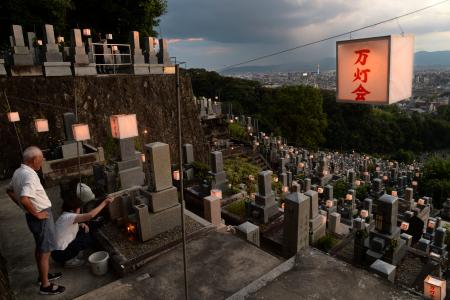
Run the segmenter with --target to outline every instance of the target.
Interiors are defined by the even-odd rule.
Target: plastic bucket
[[[92,254],[88,257],[88,260],[90,264],[92,273],[99,276],[106,274],[108,270],[108,264],[109,256],[108,252],[104,251],[100,251]]]

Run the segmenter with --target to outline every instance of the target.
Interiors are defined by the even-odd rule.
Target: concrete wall
[[[46,148],[52,140],[64,139],[63,113],[78,110],[79,122],[89,123],[93,145],[104,147],[107,158],[110,153],[116,153],[116,144],[110,137],[109,116],[115,114],[136,113],[141,135],[138,140],[141,144],[158,141],[170,144],[172,162],[176,162],[177,156],[176,96],[174,75],[117,75],[115,76],[76,77],[13,77],[0,79],[0,175],[5,166],[18,163],[20,157],[18,145],[13,125],[7,121],[6,112],[8,112],[4,91],[8,97],[12,111],[19,111],[21,119],[18,125],[24,146],[33,144]],[[207,161],[207,148],[198,116],[197,109],[194,102],[190,78],[182,76],[181,83],[183,137],[184,141],[194,145],[195,160]],[[34,131],[33,118],[45,118],[49,120],[50,132],[37,135]],[[148,131],[147,136],[142,133],[145,127]]]

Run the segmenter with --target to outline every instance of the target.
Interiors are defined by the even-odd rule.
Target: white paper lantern
[[[211,189],[210,195],[213,196],[218,197],[216,198],[222,199],[222,190],[218,189]]]
[[[175,181],[179,181],[180,179],[180,171],[178,170],[174,170],[173,173],[173,178]]]
[[[110,121],[112,137],[118,139],[124,139],[138,136],[138,130],[136,116],[135,114],[129,114],[127,115],[123,114],[121,115],[114,115],[110,117]]]
[[[144,153],[141,153],[140,157],[141,155],[141,162],[145,163],[146,159],[146,157]]]
[[[35,128],[37,132],[48,132],[49,130],[48,120],[46,119],[35,119],[34,124],[35,122]]]
[[[43,41],[39,39],[38,41],[37,39],[37,43],[40,47],[41,46],[43,45]]]
[[[350,201],[354,200],[353,199],[353,195],[351,194],[347,194],[345,200]]]
[[[87,124],[83,124],[79,123],[81,124],[73,124],[72,127],[73,136],[76,142],[77,141],[85,141],[90,139],[90,133],[89,128]]]
[[[407,231],[408,231],[409,227],[409,223],[407,222],[402,222],[400,228],[402,229],[400,230]]]
[[[368,211],[366,210],[361,210],[360,214],[361,218],[365,218],[364,219],[368,217]]]
[[[421,206],[425,205],[425,203],[424,199],[420,198],[419,200],[418,198],[417,204],[419,205],[423,205]]]
[[[18,112],[11,112],[7,113],[7,114],[9,122],[16,122],[20,121],[20,117]]]
[[[320,186],[317,190],[318,193],[321,194],[323,193],[324,189],[321,187]]]
[[[60,43],[64,43],[64,37],[62,36],[58,36],[57,38],[57,42]]]
[[[424,296],[428,299],[439,300],[441,300],[445,299],[446,295],[446,281],[429,275],[425,278],[424,283]]]
[[[413,70],[414,46],[414,37],[411,35],[393,35],[388,36],[342,41],[336,43],[337,71],[337,90],[336,97],[339,102],[359,103],[378,104],[391,104],[411,97],[412,92]]]
[[[90,36],[91,34],[91,30],[87,28],[83,29],[83,35],[86,36]]]
[[[163,69],[163,73],[166,74],[174,74],[176,73],[176,69],[175,66],[164,66]]]
[[[285,193],[289,192],[288,191],[288,187],[287,186],[283,186],[282,188],[282,192]]]
[[[391,194],[393,197],[397,197],[398,193],[397,195],[397,191],[392,191]]]
[[[105,35],[106,39],[108,40],[112,40],[113,39],[113,35],[110,33],[109,33]]]

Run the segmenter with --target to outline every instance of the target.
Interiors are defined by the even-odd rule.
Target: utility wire
[[[347,35],[351,35],[353,33],[373,27],[399,19],[408,16],[412,15],[417,13],[437,6],[450,1],[450,0],[446,0],[439,2],[404,14],[368,25],[343,33],[331,36],[318,40],[287,49],[276,52],[258,57],[251,59],[238,63],[227,66],[220,71],[224,71],[234,67],[271,57],[302,48],[323,42]]]

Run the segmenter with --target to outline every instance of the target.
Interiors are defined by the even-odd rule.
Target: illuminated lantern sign
[[[391,104],[411,97],[412,91],[414,47],[414,37],[411,35],[392,35],[387,36],[337,42],[336,48],[337,66],[337,101],[349,103],[386,104]]]
[[[118,139],[124,139],[138,136],[138,130],[136,116],[135,114],[131,114],[127,115],[121,114],[123,115],[116,115],[110,116],[110,121],[112,137]]]
[[[428,275],[425,279],[424,282],[424,296],[427,298],[425,299],[441,300],[445,299],[446,295],[446,281]]]

